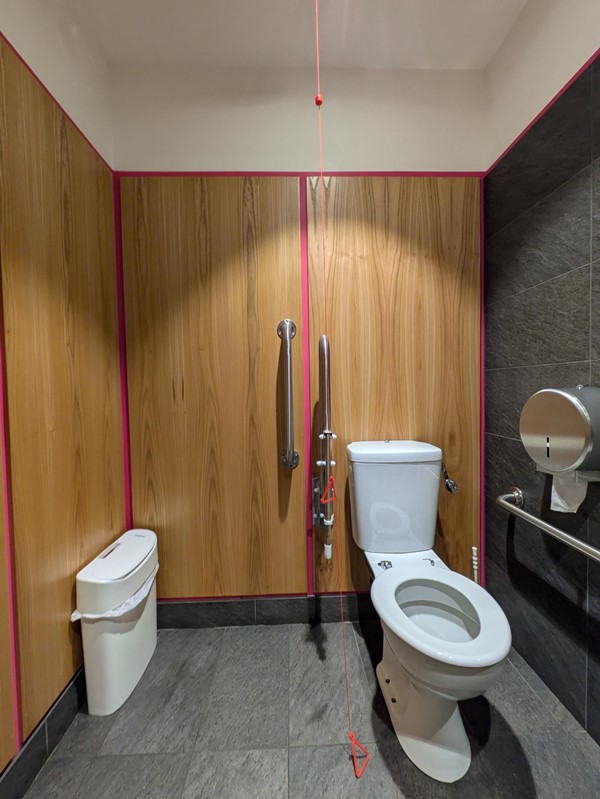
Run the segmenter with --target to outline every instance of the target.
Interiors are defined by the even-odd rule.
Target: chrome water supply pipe
[[[335,497],[335,482],[333,476],[333,469],[335,462],[332,458],[332,442],[336,437],[331,428],[330,358],[330,352],[329,341],[327,335],[321,335],[319,343],[319,397],[321,409],[322,429],[319,434],[320,446],[320,458],[315,462],[319,470],[319,477],[313,481],[313,525],[319,527],[323,527],[325,531],[324,557],[328,560],[332,558],[332,538],[335,515],[333,505]]]

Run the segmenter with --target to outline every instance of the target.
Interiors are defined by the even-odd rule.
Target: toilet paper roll
[[[554,511],[575,513],[585,499],[587,491],[587,482],[581,481],[577,481],[575,472],[570,472],[563,475],[556,475],[553,477],[551,497],[550,509]]]

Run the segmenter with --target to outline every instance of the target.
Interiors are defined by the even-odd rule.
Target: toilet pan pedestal
[[[384,637],[383,659],[376,669],[378,680],[398,739],[404,751],[413,763],[427,775],[441,782],[452,783],[463,777],[469,768],[471,760],[471,750],[458,707],[457,701],[432,692],[425,688],[417,687],[403,668]]]

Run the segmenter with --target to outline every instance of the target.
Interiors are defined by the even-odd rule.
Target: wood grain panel
[[[112,175],[56,105],[5,45],[0,48],[2,111],[0,134],[0,240],[7,368],[8,399],[23,730],[28,735],[81,663],[79,630],[68,621],[75,602],[74,578],[78,569],[124,529],[124,507],[115,268]]]
[[[122,195],[128,370],[131,427],[134,522],[156,529],[160,546],[159,594],[163,597],[247,595],[304,592],[306,587],[304,476],[302,466],[292,472],[281,467],[278,458],[283,447],[280,342],[275,331],[281,318],[294,318],[299,330],[293,343],[296,449],[303,454],[302,409],[302,342],[298,180],[285,178],[123,178]]]
[[[17,745],[14,721],[13,686],[13,676],[11,646],[10,615],[11,611],[9,603],[9,566],[7,557],[4,492],[2,489],[4,476],[3,471],[3,465],[0,459],[0,773],[15,753]]]
[[[471,546],[479,544],[479,421],[480,341],[479,184],[476,178],[371,178],[352,177],[326,179],[326,275],[332,372],[332,424],[337,436],[337,481],[336,525],[343,566],[343,589],[368,589],[369,581],[362,554],[352,540],[349,512],[346,447],[351,440],[418,439],[441,446],[447,468],[461,489],[455,497],[441,491],[437,549],[454,570],[470,575]],[[316,180],[309,180],[309,256],[311,351],[317,353],[318,337],[324,330],[323,261],[321,252],[320,195]],[[315,590],[332,591],[338,588],[336,559],[326,562],[322,556],[323,537],[315,535]],[[318,402],[318,362],[311,359],[311,397]]]

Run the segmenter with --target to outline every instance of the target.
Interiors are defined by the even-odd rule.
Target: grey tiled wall
[[[551,479],[537,472],[521,444],[517,427],[525,399],[540,388],[600,384],[600,59],[585,71],[487,176],[484,185],[486,235],[485,246],[486,388],[486,563],[487,587],[504,608],[511,624],[514,646],[588,731],[600,742],[600,565],[565,547],[527,523],[510,517],[495,505],[494,498],[514,484],[526,493],[526,509],[600,548],[600,484],[590,486],[586,500],[575,515],[549,511]]]

